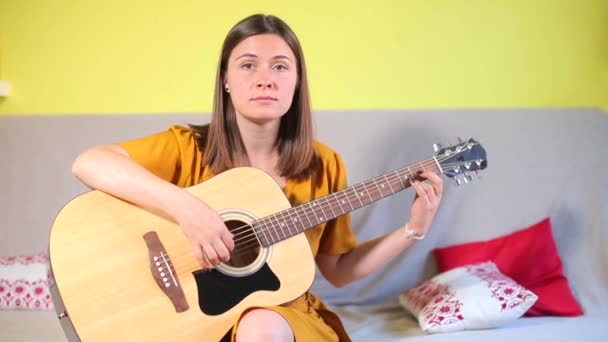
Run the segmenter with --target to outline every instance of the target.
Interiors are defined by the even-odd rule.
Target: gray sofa
[[[572,341],[577,340],[604,341],[608,339],[608,265],[608,181],[604,175],[608,167],[608,113],[595,109],[527,109],[495,110],[421,110],[349,112],[322,112],[316,114],[317,136],[342,154],[349,170],[349,180],[351,184],[431,156],[433,143],[454,143],[459,138],[473,137],[482,143],[488,154],[489,167],[480,174],[481,179],[465,186],[457,186],[448,180],[442,205],[430,233],[387,267],[361,281],[341,289],[335,289],[318,274],[313,289],[340,314],[354,341],[439,341],[476,340],[513,341],[518,339],[540,341]],[[525,317],[495,329],[428,335],[421,331],[416,321],[399,306],[396,296],[438,272],[432,252],[434,248],[497,237],[530,225],[547,216],[552,217],[554,238],[573,292],[586,314],[579,317]],[[87,189],[70,176],[70,163],[77,154],[89,145],[118,141],[164,129],[172,124],[201,123],[209,120],[205,115],[183,114],[177,115],[18,116],[0,117],[0,152],[3,156],[0,171],[0,214],[2,218],[0,255],[28,254],[46,250],[48,235],[55,214],[68,200]],[[31,311],[0,311],[0,341],[60,341],[66,340],[53,312]],[[407,220],[413,191],[407,190],[352,213],[358,239],[363,241],[387,232]]]

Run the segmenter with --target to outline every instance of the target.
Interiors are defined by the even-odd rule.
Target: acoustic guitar
[[[294,300],[311,287],[315,273],[315,263],[304,231],[409,187],[412,180],[425,170],[431,170],[455,179],[460,185],[473,179],[469,171],[483,170],[487,165],[485,150],[476,140],[470,139],[448,147],[435,146],[435,156],[376,177],[307,203],[292,207],[283,192],[269,175],[257,169],[247,167],[231,169],[186,190],[203,200],[218,212],[234,236],[235,247],[228,262],[219,265],[210,271],[203,271],[192,252],[190,243],[177,225],[167,219],[97,190],[82,194],[70,201],[58,214],[52,226],[49,244],[50,264],[53,278],[51,291],[58,316],[69,340],[100,341],[218,341],[224,336],[245,309],[250,307],[279,305]]]

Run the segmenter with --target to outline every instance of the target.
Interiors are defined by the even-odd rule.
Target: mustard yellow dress
[[[181,187],[189,187],[200,183],[212,177],[213,173],[207,165],[203,165],[203,152],[198,148],[193,131],[183,126],[172,126],[168,130],[141,138],[120,143],[134,160],[156,175]],[[266,308],[281,314],[289,322],[297,341],[350,341],[338,317],[316,296],[308,291],[290,304]],[[288,179],[283,191],[293,206],[307,202],[342,189],[346,186],[346,172],[342,159],[338,154],[322,143],[315,141],[315,150],[321,161],[321,166],[315,175],[303,181]],[[346,214],[305,232],[314,256],[319,253],[338,255],[348,252],[358,244],[351,228],[350,215]],[[232,331],[232,339],[234,342],[237,323],[236,321]]]

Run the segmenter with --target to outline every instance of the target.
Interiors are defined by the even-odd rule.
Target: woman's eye
[[[275,65],[275,69],[279,70],[280,71],[284,71],[288,69],[285,65],[281,64],[277,64],[279,65]]]
[[[240,66],[244,69],[247,69],[248,70],[253,68],[253,63],[245,63]]]

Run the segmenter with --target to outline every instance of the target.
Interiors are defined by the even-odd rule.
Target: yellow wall
[[[298,34],[303,44],[309,68],[315,110],[350,109],[524,107],[602,107],[608,111],[608,2],[604,0],[484,0],[328,1],[239,1],[151,0],[28,0],[14,1],[0,0],[0,77],[11,83],[11,96],[0,100],[0,114],[186,112],[210,111],[214,73],[220,46],[226,32],[238,19],[255,12],[275,13],[285,19]]]

